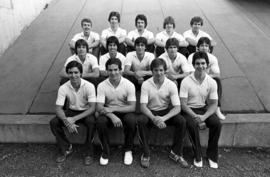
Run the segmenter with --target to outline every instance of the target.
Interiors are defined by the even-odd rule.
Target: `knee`
[[[129,113],[125,115],[123,121],[125,121],[126,124],[131,127],[135,127],[137,122],[134,114],[133,113]]]
[[[54,118],[50,120],[50,127],[57,127],[59,125],[60,121],[60,119],[58,117],[54,117]]]
[[[186,121],[184,117],[178,114],[179,115],[175,116],[175,121],[176,125],[183,127],[186,127]]]
[[[147,124],[149,120],[148,117],[142,114],[141,114],[137,116],[137,122],[139,126],[144,125],[146,125]]]
[[[100,116],[98,116],[96,120],[96,122],[97,128],[101,127],[105,125],[106,125],[107,121],[108,121],[106,116],[102,115]]]
[[[95,122],[95,117],[92,115],[85,117],[85,124],[87,125],[91,125],[95,124],[96,120]]]

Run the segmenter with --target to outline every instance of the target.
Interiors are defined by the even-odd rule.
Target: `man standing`
[[[217,102],[218,98],[217,89],[217,85],[214,79],[211,78],[206,72],[207,67],[209,64],[207,53],[203,52],[197,52],[193,55],[193,59],[192,63],[195,69],[195,72],[186,77],[182,82],[180,90],[180,97],[182,108],[182,114],[185,118],[187,122],[187,128],[189,132],[190,139],[193,149],[195,157],[194,160],[194,165],[197,167],[203,167],[202,155],[202,151],[200,141],[198,126],[201,127],[204,122],[209,129],[209,136],[207,152],[206,153],[208,158],[209,164],[211,168],[218,168],[218,141],[220,136],[221,128],[221,124],[219,119],[216,115],[215,112],[217,108]]]
[[[169,157],[177,163],[178,163],[183,167],[188,167],[188,164],[183,157],[182,150],[183,152],[183,141],[185,136],[186,130],[186,122],[184,118],[180,115],[180,102],[176,85],[171,81],[165,77],[166,65],[164,60],[159,58],[152,61],[151,66],[151,71],[153,72],[153,76],[147,80],[142,84],[141,95],[140,101],[142,114],[138,117],[138,125],[140,136],[141,141],[143,146],[143,154],[141,157],[141,166],[147,168],[149,167],[150,155],[150,149],[148,144],[149,128],[154,126],[160,129],[164,129],[167,125],[171,125],[175,126],[175,130],[173,140],[173,144],[170,152]]]
[[[135,89],[134,85],[128,80],[122,77],[121,74],[122,65],[120,60],[116,58],[111,58],[106,63],[106,69],[108,73],[109,78],[105,80],[98,85],[97,92],[97,128],[102,147],[102,153],[100,159],[100,165],[107,165],[109,161],[110,151],[110,147],[108,131],[108,127],[124,127],[125,141],[124,148],[125,152],[124,159],[124,165],[131,165],[133,160],[132,154],[133,142],[134,137],[136,133],[136,120],[134,114],[136,102]]]
[[[68,133],[78,133],[77,129],[79,124],[84,124],[87,128],[87,138],[86,142],[87,148],[87,155],[84,161],[85,165],[90,165],[93,161],[93,147],[92,142],[94,131],[95,118],[94,118],[93,114],[95,110],[96,98],[95,89],[94,85],[87,81],[81,78],[83,72],[82,69],[82,65],[76,61],[72,61],[66,65],[66,71],[68,75],[70,80],[64,84],[59,88],[56,103],[56,117],[51,120],[50,123],[51,130],[54,135],[59,146],[61,150],[61,154],[56,158],[56,162],[60,163],[65,161],[68,155],[73,152],[72,145],[67,138],[63,129],[67,127]],[[64,111],[63,106],[67,98],[69,105],[68,109]]]

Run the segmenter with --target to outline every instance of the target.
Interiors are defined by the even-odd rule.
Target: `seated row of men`
[[[133,148],[133,140],[136,134],[136,127],[138,124],[139,138],[142,144],[141,166],[146,168],[150,166],[149,129],[152,127],[163,129],[170,125],[175,127],[172,146],[168,157],[183,167],[189,167],[189,165],[183,156],[183,142],[187,129],[193,149],[194,155],[193,164],[197,167],[203,167],[202,153],[199,136],[199,128],[209,127],[209,138],[207,152],[206,152],[209,164],[211,168],[218,168],[218,142],[221,130],[221,124],[219,119],[215,113],[218,101],[217,84],[207,73],[207,68],[209,64],[208,54],[204,52],[196,52],[192,58],[192,64],[195,70],[193,73],[184,78],[178,91],[177,85],[172,81],[166,77],[167,65],[163,59],[157,58],[152,61],[150,65],[151,77],[143,81],[141,88],[140,101],[140,113],[135,113],[136,107],[136,92],[134,84],[121,75],[122,64],[119,58],[111,58],[106,62],[105,66],[108,77],[97,85],[97,94],[93,84],[81,78],[83,74],[83,68],[82,64],[76,61],[69,62],[66,66],[66,72],[70,80],[59,87],[56,103],[56,117],[50,121],[51,130],[56,137],[57,142],[61,150],[61,155],[55,160],[58,162],[64,162],[69,154],[73,151],[72,146],[65,134],[64,127],[71,133],[76,133],[80,124],[86,125],[87,129],[87,155],[84,160],[85,165],[93,164],[93,137],[96,127],[102,147],[102,153],[99,160],[100,165],[107,165],[110,158],[110,141],[108,133],[108,129],[112,127],[123,127],[125,137],[124,144],[124,164],[131,165],[133,160],[132,152]],[[64,106],[66,99],[69,103],[68,107],[65,111]]]
[[[123,76],[129,79],[135,86],[136,90],[140,90],[141,85],[143,81],[152,76],[152,72],[150,70],[150,65],[155,56],[151,53],[146,51],[147,43],[147,39],[143,37],[138,37],[135,41],[135,51],[128,53],[126,57],[117,51],[119,44],[119,40],[114,36],[112,36],[107,39],[107,43],[108,52],[100,57],[99,62],[96,57],[89,53],[89,47],[87,42],[80,38],[75,44],[75,54],[67,59],[61,72],[60,73],[60,77],[62,78],[61,83],[62,84],[68,80],[68,76],[66,72],[66,66],[71,61],[79,61],[83,66],[83,71],[82,77],[92,83],[96,86],[108,76],[105,66],[105,63],[111,58],[119,58],[122,64],[121,69]],[[179,42],[176,38],[171,38],[166,41],[165,47],[166,51],[158,57],[165,61],[167,66],[166,73],[166,77],[168,78],[180,86],[182,79],[194,71],[192,64],[192,53],[187,59],[185,56],[178,52]],[[218,93],[220,99],[222,94],[222,89],[220,77],[220,71],[217,58],[209,52],[211,43],[210,39],[206,37],[203,37],[198,40],[197,46],[198,50],[207,53],[209,60],[209,64],[207,68],[207,73],[216,80],[218,87]],[[225,120],[225,116],[221,113],[220,108],[221,104],[219,99],[217,113],[218,117]]]
[[[112,11],[109,15],[108,20],[110,24],[109,28],[103,30],[100,37],[98,33],[92,31],[92,21],[87,18],[81,20],[81,25],[83,32],[76,34],[71,40],[69,44],[72,51],[74,51],[76,41],[79,39],[83,39],[87,41],[89,46],[90,52],[98,58],[100,53],[103,55],[108,52],[107,39],[111,36],[115,36],[119,40],[119,44],[118,51],[125,56],[127,52],[134,51],[135,49],[135,40],[139,37],[145,37],[147,40],[147,44],[146,49],[148,52],[155,53],[157,57],[164,53],[164,50],[166,42],[169,38],[176,38],[179,42],[179,52],[188,57],[188,55],[195,52],[197,43],[200,37],[207,37],[211,40],[211,50],[213,49],[212,47],[216,45],[216,43],[210,35],[200,29],[203,25],[203,19],[198,16],[193,17],[190,22],[191,29],[184,32],[182,35],[174,30],[176,26],[175,21],[173,17],[169,16],[164,19],[163,26],[164,30],[155,35],[155,38],[153,32],[147,30],[147,17],[143,14],[138,14],[135,19],[135,23],[136,29],[131,31],[127,34],[126,30],[120,27],[120,16],[119,12]]]

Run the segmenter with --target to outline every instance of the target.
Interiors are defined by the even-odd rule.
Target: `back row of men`
[[[64,162],[68,156],[73,152],[72,146],[65,134],[64,130],[66,127],[69,133],[77,133],[79,124],[85,124],[87,128],[87,154],[84,160],[85,165],[93,164],[93,137],[96,126],[102,148],[102,153],[99,160],[100,165],[107,165],[110,158],[110,141],[108,132],[108,128],[115,127],[123,127],[125,137],[124,148],[124,165],[131,165],[133,160],[132,149],[133,151],[133,140],[136,134],[136,126],[138,126],[139,136],[142,145],[141,166],[146,168],[150,166],[149,130],[152,126],[162,129],[170,125],[175,127],[173,138],[173,143],[168,157],[185,168],[190,166],[183,156],[183,142],[187,129],[194,154],[193,164],[197,167],[203,167],[202,151],[200,143],[199,133],[199,129],[209,128],[209,136],[208,147],[206,152],[209,164],[211,168],[218,168],[218,142],[221,130],[221,125],[220,120],[215,113],[216,112],[219,98],[217,82],[208,74],[209,58],[209,53],[201,51],[193,53],[191,60],[194,72],[186,75],[177,89],[177,82],[170,80],[167,76],[171,77],[168,68],[173,66],[166,63],[166,59],[156,58],[149,62],[149,70],[141,70],[138,73],[130,71],[131,75],[138,81],[137,87],[142,83],[141,88],[140,101],[140,113],[136,113],[136,90],[134,84],[121,74],[123,64],[119,58],[109,58],[105,64],[105,69],[108,77],[97,85],[97,95],[94,84],[81,78],[88,73],[84,73],[84,66],[79,62],[75,60],[68,62],[65,67],[65,71],[69,80],[59,87],[56,103],[56,117],[50,121],[51,130],[54,135],[61,150],[59,155],[56,159],[57,162]],[[178,41],[173,38],[166,41],[166,48],[168,56],[171,50],[178,55],[176,47],[170,47],[177,45]],[[135,44],[136,48],[136,52],[146,47],[145,42],[140,42],[136,39]],[[82,51],[86,52],[84,45],[79,45],[77,40],[75,47],[78,56]],[[64,106],[66,101],[68,101],[68,106],[66,110]],[[171,41],[170,45],[167,46],[168,41]],[[138,38],[143,40],[146,38]]]
[[[164,50],[167,39],[172,38],[176,38],[179,42],[179,52],[188,57],[188,55],[195,52],[198,40],[202,37],[208,37],[211,41],[211,52],[216,43],[210,35],[200,29],[203,25],[203,19],[198,16],[193,17],[190,22],[191,29],[184,32],[183,35],[180,34],[175,31],[176,24],[174,18],[170,16],[164,19],[163,26],[164,30],[160,32],[154,37],[154,33],[146,29],[147,25],[147,17],[143,14],[138,14],[135,19],[135,23],[136,29],[131,31],[127,34],[126,30],[120,27],[120,16],[119,12],[112,11],[109,15],[108,20],[110,24],[109,28],[103,30],[100,38],[99,34],[92,31],[92,21],[87,18],[81,20],[81,25],[83,32],[76,34],[72,39],[69,44],[72,51],[74,50],[76,41],[79,39],[83,39],[86,40],[89,46],[90,52],[98,58],[100,54],[103,55],[108,52],[108,48],[106,43],[108,38],[111,36],[116,36],[119,42],[118,51],[124,55],[129,52],[135,50],[135,40],[139,37],[145,37],[147,41],[146,51],[153,53],[156,53],[157,57],[164,53]]]

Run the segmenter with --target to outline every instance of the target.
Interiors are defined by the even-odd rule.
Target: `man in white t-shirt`
[[[164,31],[162,31],[156,35],[155,41],[156,47],[156,55],[157,57],[161,55],[161,54],[165,52],[165,48],[166,42],[169,38],[176,38],[179,42],[179,49],[178,47],[179,52],[186,56],[187,57],[189,53],[188,52],[187,48],[188,44],[184,37],[180,34],[176,32],[175,31],[175,21],[173,17],[169,16],[165,18],[163,24]]]
[[[165,73],[167,65],[163,59],[157,58],[152,61],[151,66],[151,71],[153,72],[153,76],[147,80],[142,84],[140,101],[141,109],[142,114],[137,118],[138,126],[140,137],[141,142],[143,147],[143,153],[141,157],[141,167],[148,168],[150,164],[150,150],[148,142],[149,132],[149,128],[156,127],[160,129],[164,129],[169,125],[173,125],[175,128],[173,140],[173,144],[169,156],[170,158],[183,167],[188,167],[188,164],[183,157],[183,141],[185,136],[186,130],[186,122],[184,118],[180,115],[181,108],[180,107],[180,102],[176,85],[170,80],[166,78]]]
[[[184,79],[181,84],[180,91],[180,98],[182,109],[182,114],[185,118],[187,123],[187,127],[194,154],[194,165],[201,168],[203,166],[202,151],[198,127],[201,129],[203,129],[205,125],[209,128],[209,137],[207,150],[206,152],[209,164],[211,168],[218,168],[218,142],[222,126],[219,119],[215,113],[217,106],[218,98],[217,89],[217,85],[214,79],[211,78],[206,72],[207,66],[209,63],[207,53],[203,52],[197,52],[193,55],[193,59],[192,63],[195,69],[195,72],[191,74]]]
[[[155,46],[154,45],[155,40],[154,35],[151,31],[149,31],[146,29],[147,25],[147,19],[145,15],[143,14],[138,14],[135,19],[135,23],[136,29],[132,31],[129,32],[125,40],[127,45],[127,52],[130,52],[135,50],[135,40],[139,37],[145,37],[147,40],[146,51],[149,52],[154,53]]]
[[[111,36],[115,36],[117,37],[119,42],[118,51],[124,55],[125,57],[126,53],[126,49],[125,40],[127,33],[125,29],[120,28],[120,14],[119,12],[112,11],[109,15],[108,20],[110,24],[110,27],[106,29],[103,30],[101,34],[101,55],[103,55],[108,52],[107,44],[106,43],[107,39]]]
[[[190,72],[190,67],[185,56],[178,52],[177,52],[179,45],[179,41],[175,38],[171,38],[166,41],[165,49],[166,47],[166,52],[165,52],[158,58],[162,58],[166,63],[167,67],[166,74],[167,78],[168,78],[174,82],[179,86],[180,86],[182,79],[187,76]]]
[[[133,84],[128,80],[121,76],[121,70],[122,65],[120,60],[116,58],[110,58],[106,63],[106,69],[108,73],[109,77],[98,85],[97,92],[97,110],[96,114],[97,118],[97,128],[102,147],[102,153],[100,157],[100,165],[107,165],[109,161],[110,153],[110,145],[109,141],[108,128],[117,127],[123,127],[124,131],[125,138],[124,149],[125,153],[124,158],[124,165],[131,165],[133,160],[132,152],[133,146],[133,141],[136,134],[136,119],[134,114],[136,103],[135,88]]]
[[[66,61],[63,68],[59,74],[61,78],[60,85],[61,85],[66,82],[69,78],[68,73],[66,73],[66,67],[68,63],[72,61],[76,61],[82,64],[83,68],[82,78],[83,78],[94,84],[96,87],[97,85],[97,80],[99,77],[99,68],[97,58],[93,55],[87,52],[89,51],[88,44],[84,39],[80,39],[76,41],[75,46],[75,54],[69,57]]]
[[[196,48],[198,40],[202,37],[208,37],[211,41],[211,46],[210,48],[212,53],[212,51],[214,46],[216,46],[216,42],[214,41],[210,35],[205,32],[199,29],[203,26],[203,19],[201,17],[197,16],[196,16],[192,18],[190,22],[191,29],[184,32],[183,35],[185,39],[188,43],[188,44],[187,48],[190,54],[196,52]]]
[[[117,50],[119,46],[119,42],[116,36],[111,36],[107,39],[106,46],[107,44],[108,53],[105,54],[100,57],[99,64],[100,70],[100,74],[102,78],[106,78],[108,75],[107,71],[105,66],[107,61],[111,58],[116,58],[120,59],[120,60],[122,64],[121,71],[125,70],[124,69],[125,61],[126,61],[126,57],[124,55],[117,51]]]
[[[150,65],[152,61],[155,57],[153,53],[148,52],[144,51],[146,50],[147,43],[147,39],[143,37],[138,37],[135,41],[135,47],[136,51],[130,52],[127,54],[126,59],[124,72],[125,76],[126,77],[135,85],[136,91],[139,91],[141,86],[142,82],[152,76],[152,73],[150,69]]]
[[[93,161],[93,146],[92,141],[94,133],[95,118],[94,115],[96,103],[96,98],[95,89],[94,85],[87,81],[81,78],[83,69],[81,64],[76,61],[70,61],[66,67],[66,71],[69,77],[69,81],[64,84],[59,88],[56,102],[56,117],[51,120],[50,123],[51,130],[56,139],[58,145],[61,150],[61,154],[56,158],[56,163],[61,163],[65,161],[68,155],[69,155],[73,152],[72,145],[67,138],[65,133],[64,128],[66,128],[68,132],[74,134],[78,133],[78,127],[82,124],[87,127],[87,137],[86,141],[87,149],[87,154],[84,161],[85,165],[90,165]],[[67,99],[69,103],[68,109],[64,111],[64,104]]]
[[[217,116],[222,120],[226,119],[226,118],[222,113],[220,108],[221,106],[222,87],[220,76],[220,70],[218,62],[218,60],[213,54],[209,53],[210,51],[211,42],[209,38],[205,37],[201,37],[198,42],[197,45],[198,50],[202,52],[206,52],[208,56],[209,62],[209,64],[206,70],[207,74],[213,78],[216,82],[217,83],[218,95],[218,107],[216,111]],[[196,71],[195,70],[192,65],[192,61],[194,53],[188,57],[188,62],[190,65],[192,69],[192,71]]]
[[[75,34],[73,38],[71,40],[69,44],[70,48],[71,48],[72,54],[76,52],[74,52],[75,46],[75,44],[78,39],[83,39],[88,42],[89,52],[91,53],[98,58],[99,56],[100,47],[99,49],[100,41],[100,39],[99,34],[92,31],[91,32],[92,26],[92,22],[89,18],[85,18],[81,20],[81,26],[83,31],[80,33]]]

